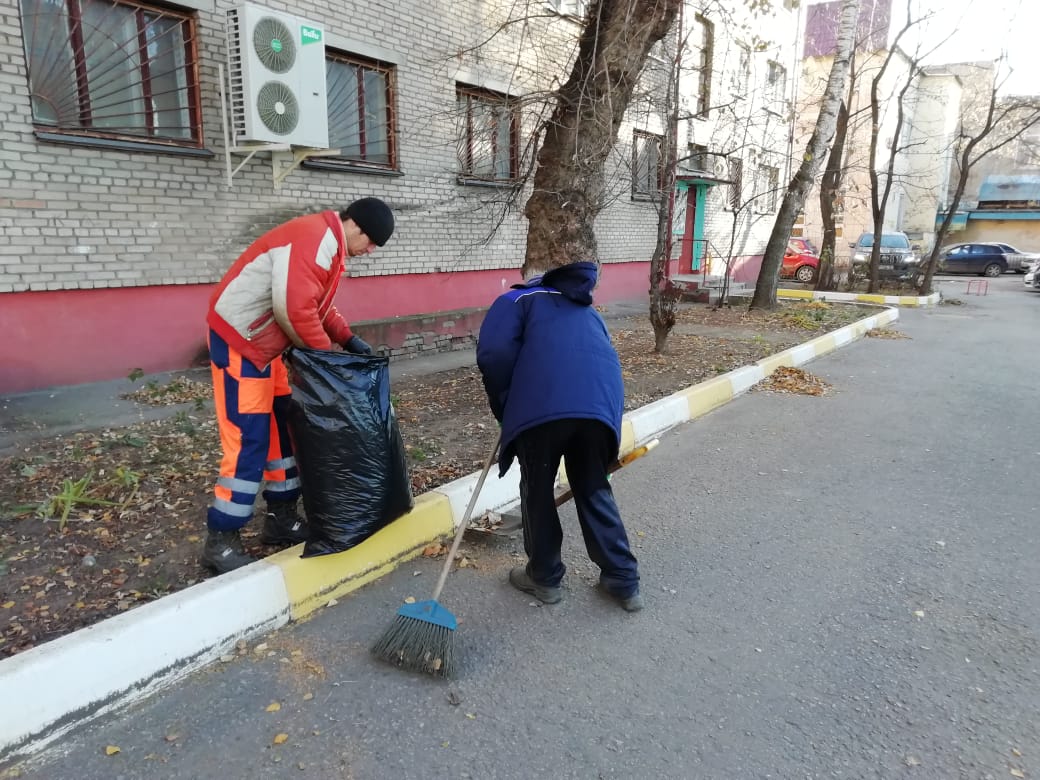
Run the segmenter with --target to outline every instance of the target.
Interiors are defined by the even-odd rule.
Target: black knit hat
[[[374,197],[366,197],[355,201],[348,206],[340,215],[342,219],[348,218],[352,219],[366,236],[378,246],[383,246],[393,233],[395,224],[392,210],[381,200]]]

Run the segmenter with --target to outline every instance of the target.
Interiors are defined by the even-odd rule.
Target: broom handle
[[[465,532],[468,526],[474,508],[487,476],[496,460],[501,440],[501,433],[498,438],[483,467],[460,524],[433,593],[432,600],[437,600],[445,584]]]

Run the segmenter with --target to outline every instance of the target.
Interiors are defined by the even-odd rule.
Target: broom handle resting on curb
[[[499,434],[480,474],[462,519],[432,595],[432,600],[437,601],[444,586],[464,534],[469,524],[476,501],[481,491],[487,476],[496,460],[501,440],[501,434]]]

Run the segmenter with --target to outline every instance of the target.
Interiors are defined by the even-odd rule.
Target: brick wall
[[[218,86],[218,65],[225,62],[224,14],[231,4],[217,1],[214,9],[197,11],[204,145],[213,155],[201,158],[167,153],[90,148],[41,142],[34,136],[17,0],[0,0],[0,111],[6,119],[0,131],[0,293],[206,283],[215,282],[240,251],[262,231],[300,213],[340,206],[359,196],[376,195],[388,201],[399,215],[398,232],[385,249],[351,263],[351,275],[364,276],[520,267],[527,227],[520,205],[504,203],[505,190],[457,184],[453,116],[456,80],[506,83],[513,94],[530,95],[565,78],[577,25],[531,5],[540,17],[508,28],[479,50],[471,50],[510,13],[521,13],[476,2],[352,3],[348,15],[310,1],[271,6],[325,24],[327,35],[363,40],[400,55],[397,82],[400,176],[303,169],[290,174],[278,190],[272,186],[270,160],[260,155],[244,166],[227,189]],[[655,211],[646,204],[632,203],[624,174],[608,177],[614,196],[596,226],[604,262],[647,260],[654,247]],[[527,106],[525,125],[529,130],[541,106]]]

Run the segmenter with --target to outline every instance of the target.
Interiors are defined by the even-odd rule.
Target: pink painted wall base
[[[185,285],[0,294],[0,393],[12,394],[57,386],[122,378],[140,368],[145,374],[190,367],[204,355],[207,330],[205,317],[212,285]],[[454,338],[471,338],[492,300],[521,278],[518,268],[502,270],[345,278],[337,296],[337,307],[364,334],[371,333],[377,342],[403,353],[409,338],[414,348],[450,349]],[[595,296],[599,304],[647,297],[649,263],[606,264]]]

